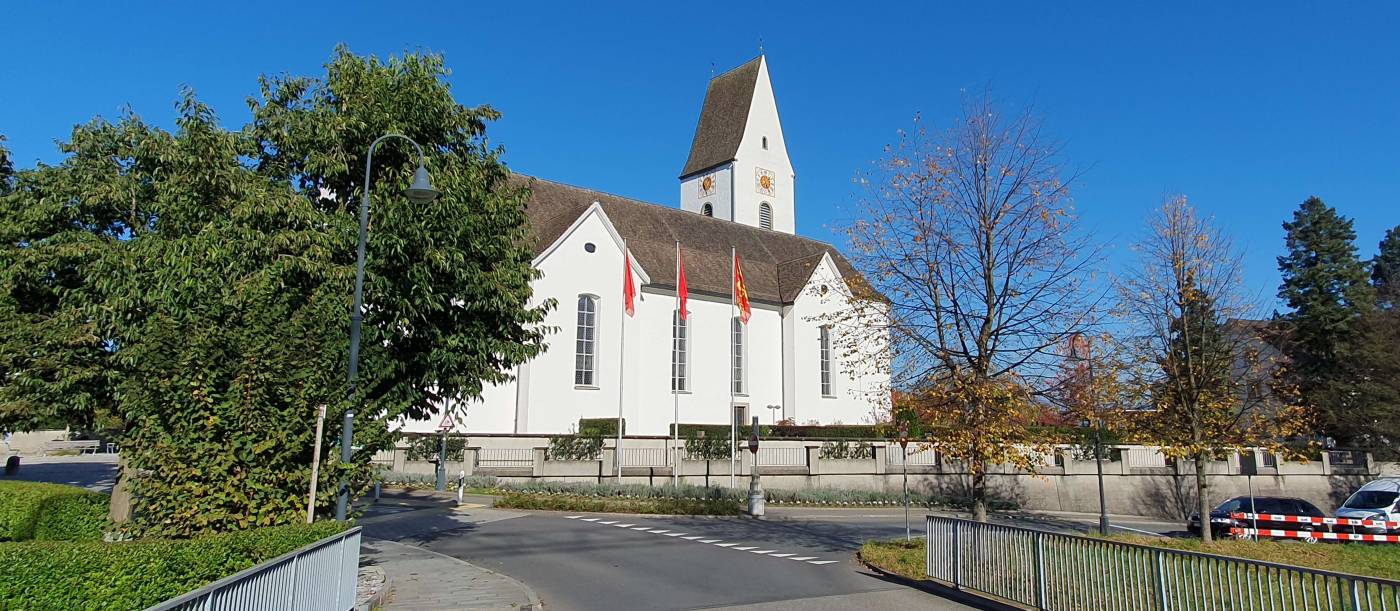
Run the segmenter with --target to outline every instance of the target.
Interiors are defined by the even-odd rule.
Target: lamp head
[[[414,174],[413,180],[409,188],[404,192],[413,203],[422,205],[430,203],[438,197],[439,192],[433,188],[430,182],[428,173],[421,160]]]

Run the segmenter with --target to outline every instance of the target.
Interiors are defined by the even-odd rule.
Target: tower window
[[[701,213],[703,216],[712,217],[713,215],[713,206],[708,203],[702,205]]]
[[[761,140],[762,148],[765,150],[769,149],[768,148],[768,139],[765,135]]]
[[[579,295],[577,304],[575,384],[581,386],[594,386],[596,382],[596,330],[597,298],[591,295]]]
[[[765,202],[760,204],[759,213],[760,228],[771,230],[773,229],[773,216],[772,209],[769,203]]]

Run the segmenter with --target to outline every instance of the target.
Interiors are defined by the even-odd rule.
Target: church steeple
[[[795,230],[795,176],[787,152],[765,57],[761,55],[741,66],[712,78],[709,84],[689,156],[681,174],[681,207],[686,210],[792,234]]]

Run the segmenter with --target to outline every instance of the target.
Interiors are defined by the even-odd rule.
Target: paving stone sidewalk
[[[381,567],[387,575],[390,591],[387,602],[382,608],[386,610],[538,610],[543,609],[538,597],[529,587],[509,577],[433,551],[407,544],[366,537],[362,542],[361,564]]]

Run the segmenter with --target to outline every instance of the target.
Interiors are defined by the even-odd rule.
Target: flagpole
[[[618,407],[617,436],[615,450],[616,474],[620,485],[622,476],[623,429],[624,423],[623,409],[625,362],[625,334],[627,314],[626,309],[625,297],[620,312],[620,334],[619,367]],[[629,260],[630,258],[626,238],[623,242],[624,260],[624,292],[626,292],[626,282],[631,273]]]
[[[672,363],[673,419],[672,478],[674,486],[678,486],[679,482],[678,472],[681,465],[681,460],[679,450],[679,369],[680,365],[678,359],[679,353],[678,348],[679,338],[676,332],[680,322],[680,289],[680,248],[678,239],[675,243],[675,285],[676,289],[675,308],[673,315],[673,348]]]
[[[731,318],[727,329],[730,339],[731,346],[729,351],[731,380],[730,385],[730,402],[728,410],[731,423],[731,450],[729,486],[732,490],[735,486],[737,424],[735,416],[734,400],[735,396],[734,357],[734,333],[733,324],[736,286],[736,269],[737,257],[736,250],[732,245],[731,250]]]

